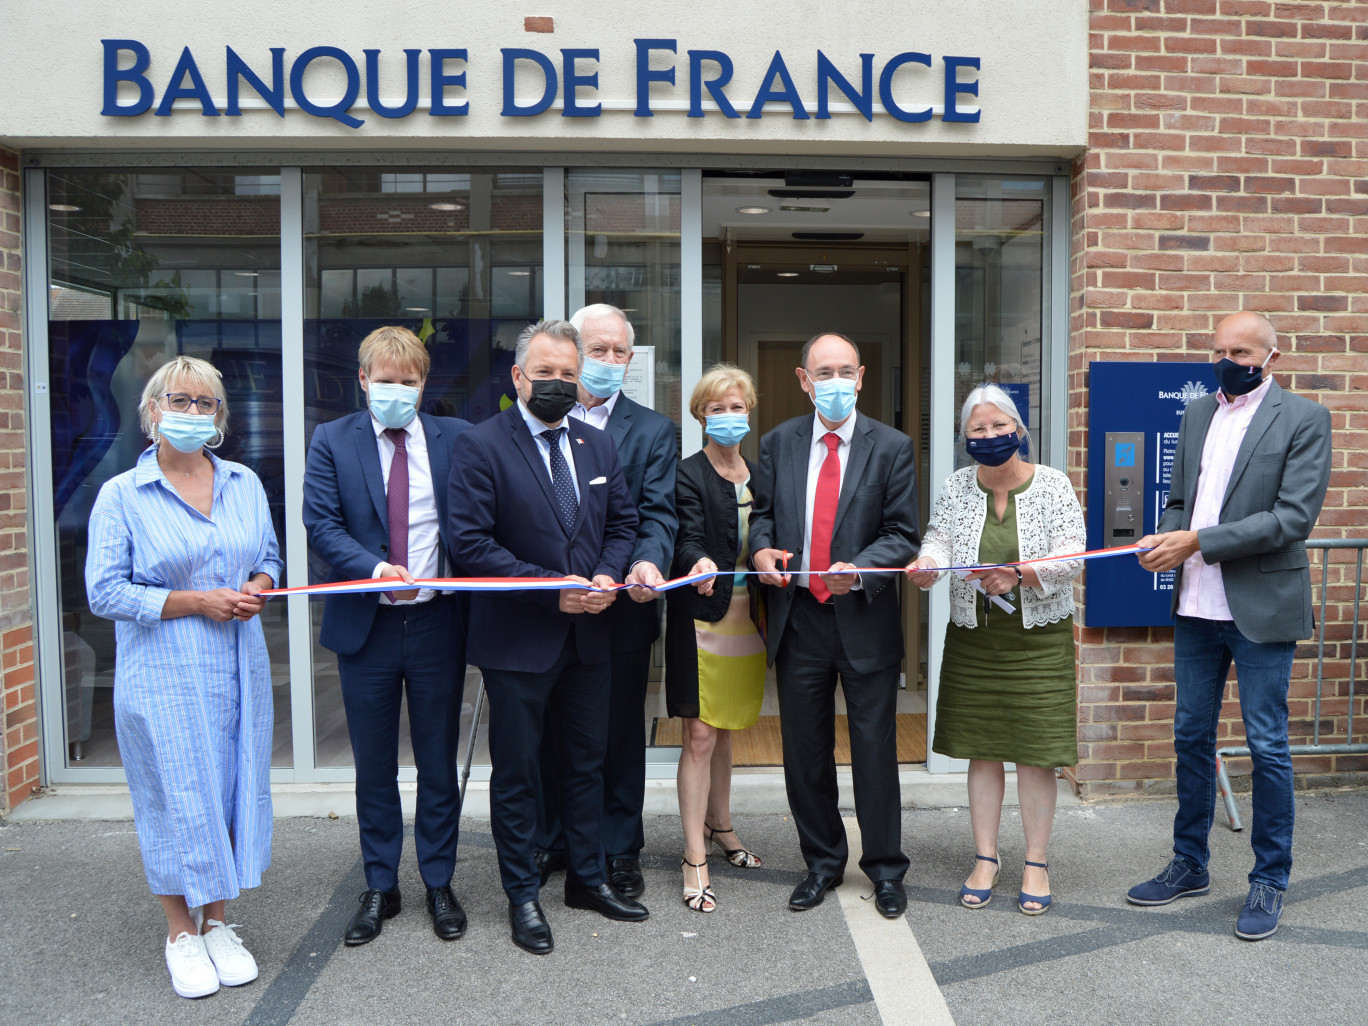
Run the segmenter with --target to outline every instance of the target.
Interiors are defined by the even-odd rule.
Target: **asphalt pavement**
[[[235,1024],[631,1024],[637,1026],[924,1023],[997,1024],[1368,1023],[1368,791],[1300,795],[1293,876],[1281,929],[1267,941],[1250,944],[1232,936],[1252,860],[1248,834],[1213,828],[1212,894],[1156,909],[1133,909],[1122,900],[1125,888],[1157,871],[1166,862],[1173,803],[1163,799],[1061,807],[1050,854],[1054,906],[1046,916],[1026,917],[1015,909],[1023,847],[1017,810],[1004,811],[1001,884],[987,909],[960,908],[956,894],[973,861],[965,808],[917,809],[903,813],[904,845],[911,859],[908,915],[886,924],[872,911],[867,882],[852,868],[841,894],[808,913],[790,913],[785,901],[804,870],[792,824],[780,814],[737,818],[743,841],[765,859],[763,868],[745,872],[711,859],[719,909],[709,916],[691,912],[679,900],[679,826],[672,816],[648,819],[645,864],[650,921],[621,925],[563,906],[558,876],[541,893],[557,944],[553,955],[534,957],[512,947],[488,822],[466,820],[454,886],[471,919],[468,934],[447,944],[432,935],[409,842],[402,871],[404,909],[372,944],[349,950],[339,942],[363,885],[354,818],[277,819],[273,862],[262,887],[229,904],[229,918],[262,967],[258,981],[191,1003],[172,994],[163,959],[164,921],[145,884],[131,821],[12,819],[0,827],[0,1022],[17,1024],[194,1023]]]

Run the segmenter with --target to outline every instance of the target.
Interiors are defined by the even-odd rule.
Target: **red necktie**
[[[387,489],[387,513],[389,542],[388,561],[391,565],[408,567],[409,501],[409,470],[406,446],[407,435],[404,429],[387,429],[385,433],[395,446],[391,461]],[[386,592],[387,596],[394,602],[394,593]]]
[[[812,513],[811,547],[809,557],[809,570],[825,572],[832,563],[830,550],[840,492],[840,465],[838,453],[840,438],[835,432],[827,432],[822,439],[829,449],[819,472]],[[819,602],[825,602],[832,593],[816,574],[809,577],[810,591]]]

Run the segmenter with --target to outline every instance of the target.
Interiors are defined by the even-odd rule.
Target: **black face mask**
[[[557,379],[531,380],[531,395],[524,401],[527,408],[532,415],[544,423],[550,424],[558,422],[568,414],[578,400],[578,387],[576,383]]]

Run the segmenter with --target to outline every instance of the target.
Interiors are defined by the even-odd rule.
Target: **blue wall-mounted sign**
[[[315,117],[333,119],[355,130],[365,123],[353,110],[364,99],[364,109],[383,119],[406,118],[420,108],[420,81],[427,80],[429,100],[427,116],[461,117],[469,114],[467,71],[486,80],[469,86],[478,98],[483,84],[489,105],[498,104],[501,117],[533,117],[549,111],[559,98],[563,117],[600,117],[603,106],[598,102],[600,49],[564,48],[551,54],[529,48],[503,48],[496,59],[472,61],[467,48],[402,49],[406,97],[402,103],[384,104],[379,98],[382,61],[392,76],[401,56],[365,48],[359,57],[338,46],[312,46],[294,55],[287,68],[285,47],[246,57],[226,46],[225,82],[216,82],[226,100],[218,103],[189,46],[184,47],[168,74],[166,62],[154,70],[150,48],[136,39],[103,39],[103,117],[196,113],[208,117],[240,117],[243,87],[261,98],[277,116],[285,117],[287,92],[299,110]],[[721,50],[687,49],[680,61],[678,40],[668,38],[635,38],[634,117],[652,118],[653,86],[687,88],[689,117],[719,116],[730,119],[759,119],[767,114],[796,120],[829,119],[832,94],[850,103],[866,121],[873,122],[877,98],[883,115],[904,123],[929,122],[936,115],[944,122],[979,122],[980,109],[960,106],[962,96],[978,97],[980,58],[905,51],[881,58],[871,52],[834,59],[818,49],[814,81],[805,82],[807,101],[780,51],[775,50],[753,96],[727,92],[736,67],[732,58]],[[314,62],[342,69],[346,83],[342,97],[324,102],[307,92],[304,76]],[[941,101],[938,111],[929,105],[904,107],[895,95],[894,76],[901,71],[904,77],[928,76]],[[518,96],[514,86],[520,72],[538,81],[536,96]],[[192,101],[196,106],[172,108],[176,100]],[[705,91],[712,105],[704,108]]]
[[[1153,531],[1167,501],[1180,421],[1188,403],[1216,388],[1209,362],[1094,362],[1089,365],[1089,443],[1087,465],[1088,549],[1129,546]],[[1084,621],[1088,627],[1169,626],[1174,573],[1145,572],[1133,555],[1091,561],[1087,564]]]

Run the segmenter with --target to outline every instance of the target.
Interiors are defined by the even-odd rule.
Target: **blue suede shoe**
[[[983,889],[970,888],[966,885],[961,887],[960,896],[960,902],[964,907],[972,909],[984,907],[988,904],[992,897],[993,887],[998,883],[999,873],[995,870],[992,884],[989,888]],[[976,859],[993,863],[996,867],[999,863],[999,859],[976,854]],[[967,901],[968,897],[974,897],[975,901]]]
[[[1235,936],[1248,941],[1256,941],[1269,937],[1277,930],[1284,900],[1285,893],[1267,884],[1255,883],[1251,886],[1246,902],[1239,915],[1235,931]]]
[[[1180,897],[1206,895],[1210,889],[1210,879],[1207,871],[1200,871],[1181,856],[1174,856],[1168,865],[1154,878],[1132,888],[1127,892],[1126,899],[1129,903],[1144,906],[1154,906],[1165,905]]]
[[[1047,912],[1052,902],[1052,895],[1036,896],[1023,891],[1019,891],[1018,906],[1020,911],[1029,916],[1036,916]],[[1025,865],[1048,869],[1048,863],[1033,862],[1025,859]],[[1038,904],[1039,908],[1031,909],[1026,907],[1027,902]]]

